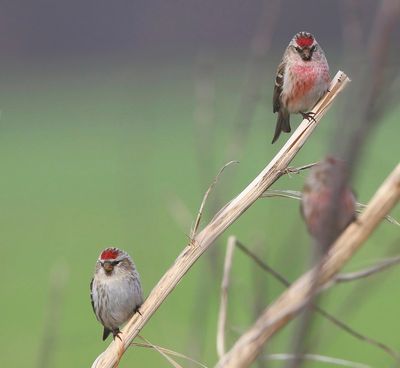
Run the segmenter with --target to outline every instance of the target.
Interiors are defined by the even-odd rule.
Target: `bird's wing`
[[[96,314],[94,306],[93,295],[93,291],[92,293],[93,287],[93,282],[94,280],[93,277],[90,283],[90,295],[91,303],[94,313]]]
[[[276,73],[274,89],[273,96],[273,111],[274,113],[279,111],[281,103],[280,98],[280,96],[282,92],[282,88],[283,84],[285,67],[285,63],[282,61],[279,65],[277,69],[277,73]]]

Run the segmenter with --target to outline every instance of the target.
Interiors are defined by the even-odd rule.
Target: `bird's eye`
[[[312,53],[317,49],[317,45],[313,45],[310,50]]]
[[[121,262],[119,261],[114,261],[110,263],[114,266],[115,266],[119,264]]]
[[[300,47],[295,47],[296,51],[300,53],[302,50]]]

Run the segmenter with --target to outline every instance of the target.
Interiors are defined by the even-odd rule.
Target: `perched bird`
[[[355,197],[351,189],[346,185],[339,187],[339,180],[344,177],[346,168],[345,162],[329,156],[312,168],[310,173],[306,180],[304,187],[302,196],[301,209],[302,214],[310,233],[317,243],[322,244],[328,248],[340,234],[356,217],[356,202]]]
[[[104,327],[103,342],[112,331],[114,339],[120,333],[119,327],[129,319],[139,309],[143,302],[142,290],[139,275],[131,258],[126,252],[117,248],[107,248],[101,252],[96,264],[94,276],[90,285],[92,306],[97,319]]]
[[[278,115],[275,132],[272,142],[273,143],[279,138],[281,131],[289,133],[291,131],[290,122],[290,113],[298,113],[302,114],[303,118],[312,118],[312,114],[309,112],[316,103],[328,89],[330,81],[329,67],[323,51],[315,39],[313,35],[307,32],[299,32],[293,37],[285,51],[281,62],[278,67],[275,79],[275,83],[273,95],[273,113],[278,112]]]

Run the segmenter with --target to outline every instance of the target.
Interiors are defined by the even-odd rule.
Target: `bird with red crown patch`
[[[90,285],[90,292],[92,306],[97,319],[104,326],[103,339],[104,341],[111,332],[115,338],[120,334],[119,327],[129,319],[139,309],[143,302],[142,290],[139,275],[131,258],[126,252],[120,249],[112,247],[104,249],[101,253],[97,261],[94,276]]]
[[[329,67],[323,51],[312,34],[307,32],[299,32],[292,39],[286,49],[277,70],[273,95],[273,112],[278,114],[275,132],[272,142],[273,143],[278,139],[282,131],[288,133],[291,131],[290,122],[290,114],[295,113],[299,113],[305,118],[312,119],[312,115],[310,111],[316,103],[328,89],[330,81]]]

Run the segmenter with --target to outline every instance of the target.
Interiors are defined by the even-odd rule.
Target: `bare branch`
[[[194,359],[187,356],[181,353],[162,347],[158,345],[155,345],[151,343],[142,343],[132,342],[131,345],[133,346],[147,348],[155,349],[156,348],[166,354],[174,356],[185,359],[198,365],[202,367],[202,368],[206,368],[208,367]],[[142,337],[142,336],[138,336],[141,338],[145,341],[148,341]]]
[[[390,355],[393,358],[397,360],[399,359],[399,353],[390,347],[383,343],[360,333],[355,330],[348,325],[338,319],[321,308],[315,305],[315,310],[321,315],[333,323],[338,327],[347,332],[354,337],[378,348]]]
[[[309,293],[314,283],[312,277],[315,273],[313,268],[301,277],[292,285],[273,303],[265,310],[255,323],[246,333],[242,335],[229,352],[218,362],[217,367],[231,368],[248,367],[257,357],[268,340],[299,313],[309,299]],[[380,187],[361,216],[344,231],[331,248],[320,264],[315,267],[322,267],[318,279],[318,286],[321,287],[330,281],[360,247],[386,215],[400,199],[400,163]]]
[[[369,344],[382,350],[393,358],[397,359],[399,355],[396,351],[384,344],[376,340],[366,336],[360,333],[334,316],[317,305],[314,304],[313,307],[316,312],[322,316],[341,329],[348,333],[355,338]],[[271,267],[262,260],[255,254],[244,245],[237,240],[236,245],[242,252],[248,256],[262,269],[270,274],[279,282],[287,287],[289,287],[291,284],[287,279],[278,272]]]
[[[249,257],[261,268],[270,274],[277,280],[282,284],[288,287],[290,286],[290,282],[283,276],[263,261],[256,255],[252,252],[244,245],[240,241],[236,239],[236,243],[235,243],[238,248]]]
[[[288,167],[286,170],[282,171],[282,175],[284,174],[288,174],[290,177],[290,174],[298,174],[303,170],[305,170],[311,168],[319,163],[320,162],[316,162],[314,163],[308,164],[298,167]]]
[[[160,348],[152,343],[146,339],[144,337],[140,336],[141,339],[145,341],[148,345],[154,349],[167,360],[170,364],[176,368],[183,368],[182,366],[173,359],[164,351],[165,349]]]
[[[400,226],[400,223],[393,217],[389,215],[386,215],[385,218],[388,222],[394,225],[399,226]],[[359,214],[360,213],[366,208],[366,205],[362,203],[358,202],[356,204],[356,210]]]
[[[332,82],[329,90],[312,110],[315,120],[309,122],[305,118],[283,147],[273,159],[245,189],[218,213],[205,228],[194,237],[189,245],[185,247],[172,266],[161,278],[141,307],[141,316],[137,312],[121,331],[121,340],[111,342],[107,349],[93,363],[92,368],[113,368],[118,360],[120,346],[125,351],[135,337],[196,261],[230,225],[234,222],[281,176],[280,172],[286,168],[306,141],[327,111],[337,96],[345,87],[349,81],[348,77],[342,72],[338,72]]]
[[[298,191],[290,190],[268,189],[262,194],[261,198],[281,197],[285,198],[294,199],[301,201],[302,199],[302,192]],[[400,224],[396,219],[389,215],[385,215],[385,220],[386,220],[392,224],[398,226],[400,226]],[[362,213],[362,211],[368,206],[364,204],[359,202],[356,202],[356,212],[358,213]]]
[[[337,358],[332,358],[332,357],[314,354],[304,354],[301,359],[312,361],[321,362],[339,366],[355,368],[371,368],[370,366],[362,363],[359,363],[346,360]],[[284,361],[297,359],[297,356],[294,354],[272,354],[265,356],[265,360],[279,360]]]
[[[224,265],[224,269],[223,278],[221,286],[221,297],[219,313],[218,321],[217,334],[217,352],[219,357],[222,357],[225,353],[225,336],[227,316],[228,298],[228,290],[230,282],[230,273],[232,264],[235,245],[236,239],[234,236],[230,236],[228,239],[225,260]]]
[[[281,197],[286,198],[295,199],[301,201],[302,199],[302,192],[298,191],[290,190],[268,189],[262,194],[261,198]]]
[[[232,164],[236,164],[240,162],[236,161],[231,161],[227,163],[220,169],[220,170],[207,190],[204,196],[198,212],[198,214],[191,232],[190,239],[194,238],[197,232],[200,222],[205,204],[207,200],[209,195],[214,187],[218,181],[220,175],[221,175],[225,168],[226,168]]]
[[[392,266],[396,265],[400,263],[400,255],[395,257],[391,258],[381,261],[375,265],[367,268],[363,270],[344,274],[340,274],[334,279],[334,283],[340,283],[352,281],[367,277],[387,269]]]

